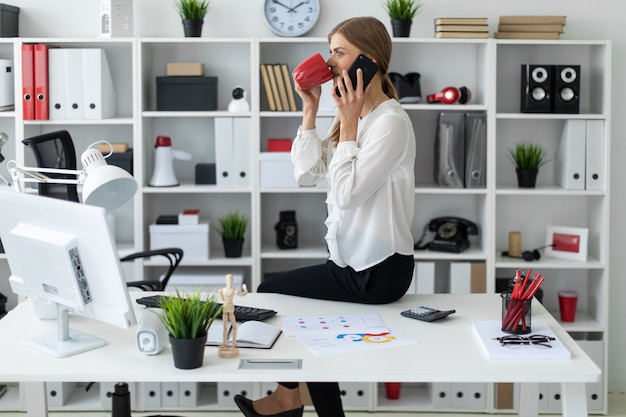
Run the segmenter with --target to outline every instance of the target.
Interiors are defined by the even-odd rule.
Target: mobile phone
[[[353,89],[356,89],[357,83],[357,75],[356,73],[358,68],[361,68],[363,72],[363,89],[365,89],[374,76],[378,70],[379,66],[370,59],[361,53],[355,60],[351,66],[348,71],[349,76],[352,82]],[[338,87],[336,87],[336,95],[341,96],[340,92]]]

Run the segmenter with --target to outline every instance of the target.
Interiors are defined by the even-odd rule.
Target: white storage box
[[[294,167],[289,152],[265,152],[259,154],[260,168],[260,184],[261,188],[297,188],[298,186],[294,174]]]
[[[165,289],[167,291],[173,291],[177,289],[184,292],[192,292],[200,289],[204,292],[212,292],[216,293],[222,288],[226,287],[226,274],[233,274],[233,288],[240,291],[244,280],[244,270],[241,268],[211,268],[210,270],[199,272],[175,272],[171,277]]]
[[[150,238],[150,249],[158,249],[172,247],[180,248],[184,251],[184,255],[183,259],[198,259],[207,260],[209,257],[209,224],[188,225],[154,224],[149,226]]]

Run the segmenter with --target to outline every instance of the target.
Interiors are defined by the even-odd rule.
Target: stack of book
[[[287,64],[260,64],[261,77],[266,95],[268,106],[271,111],[296,111],[295,94],[291,79],[291,73],[288,68]]]
[[[489,33],[488,30],[488,18],[449,18],[437,18],[434,20],[435,32],[435,38],[487,38]]]
[[[500,16],[499,21],[498,30],[494,35],[495,38],[502,39],[559,39],[564,27],[566,23],[566,16],[558,16]]]

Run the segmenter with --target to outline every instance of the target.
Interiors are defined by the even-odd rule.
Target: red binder
[[[22,44],[22,94],[23,116],[23,120],[31,120],[35,119],[34,93],[34,46],[31,44]]]
[[[34,106],[35,118],[37,120],[48,120],[49,116],[48,83],[48,50],[49,46],[45,44],[34,44],[34,96],[35,102]]]

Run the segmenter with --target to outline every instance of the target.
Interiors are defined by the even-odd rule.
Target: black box
[[[125,152],[121,153],[122,152],[113,153],[106,158],[108,164],[120,167],[124,169],[133,175],[133,149],[131,148]]]
[[[18,18],[20,10],[19,7],[14,6],[0,3],[0,37],[19,37],[19,20]]]
[[[211,76],[201,77],[203,76],[160,76],[156,77],[157,89],[157,111],[206,111],[217,110],[217,77]]]
[[[216,185],[216,163],[198,163],[195,167],[195,184],[201,184]]]

